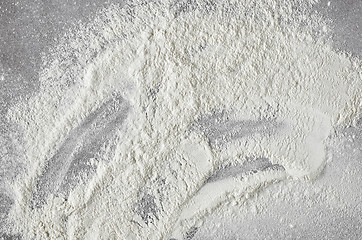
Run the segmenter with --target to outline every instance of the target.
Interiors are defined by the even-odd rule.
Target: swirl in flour
[[[15,229],[35,239],[145,239],[190,238],[192,231],[210,211],[229,199],[230,194],[241,199],[273,182],[289,178],[304,179],[316,178],[326,163],[325,141],[335,126],[353,124],[361,111],[361,64],[359,60],[334,51],[321,37],[319,31],[327,28],[323,20],[307,11],[314,1],[258,1],[254,0],[232,1],[134,1],[123,7],[113,6],[99,14],[94,23],[79,30],[73,39],[66,39],[41,75],[42,87],[40,92],[29,101],[11,110],[8,115],[24,127],[29,173],[15,184],[17,198],[12,213]]]

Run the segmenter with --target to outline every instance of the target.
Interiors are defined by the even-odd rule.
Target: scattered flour
[[[325,21],[309,10],[315,1],[217,0],[166,1],[131,1],[125,7],[113,6],[100,13],[93,23],[65,37],[62,44],[53,52],[53,60],[46,62],[40,78],[42,86],[40,92],[28,101],[11,109],[7,116],[24,128],[27,173],[14,184],[15,200],[11,214],[15,232],[19,232],[32,239],[192,239],[192,229],[203,224],[203,217],[222,204],[229,203],[242,206],[249,197],[274,182],[294,179],[300,181],[316,178],[327,162],[325,143],[335,127],[355,124],[361,112],[361,62],[345,54],[335,52],[322,36],[327,28]],[[227,177],[219,181],[208,182],[208,178],[226,162],[235,165],[245,164],[252,159],[266,158],[272,167],[250,174]],[[69,188],[60,185],[70,171],[77,185]],[[53,187],[43,187],[43,199],[34,197],[41,188],[38,178],[43,178],[46,185],[57,182]],[[90,169],[86,174],[75,167],[80,157]],[[96,155],[87,155],[94,141],[102,141]],[[121,100],[111,107],[107,104],[116,94]],[[215,132],[206,132],[216,125]],[[210,116],[210,122],[204,121],[205,116]]]

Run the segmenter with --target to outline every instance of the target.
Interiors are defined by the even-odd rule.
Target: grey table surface
[[[71,28],[82,22],[92,21],[96,12],[112,3],[124,5],[124,0],[103,1],[99,0],[80,1],[68,0],[0,0],[0,7],[0,140],[1,144],[0,149],[0,227],[9,209],[10,200],[1,194],[5,181],[14,177],[22,168],[21,163],[14,161],[18,153],[13,150],[13,139],[9,137],[17,131],[16,127],[6,121],[5,116],[8,108],[19,101],[26,101],[31,95],[35,94],[39,86],[38,75],[42,62],[42,56],[47,54],[50,48],[56,45],[60,37]],[[275,234],[275,228],[280,228],[281,232],[274,239],[297,238],[303,235],[310,239],[332,239],[340,233],[345,232],[345,239],[362,239],[362,221],[359,215],[347,215],[339,213],[331,213],[319,209],[311,209],[307,216],[312,217],[321,211],[326,215],[322,220],[316,223],[303,225],[300,221],[308,221],[306,217],[299,218],[290,206],[289,215],[302,225],[302,229],[284,229],[279,223],[269,224],[274,221],[269,215],[267,223],[265,215],[251,221],[240,220],[244,226],[236,226],[224,218],[223,233],[211,233],[200,231],[194,235],[195,239],[222,239],[226,236],[230,239],[237,239],[245,233],[252,226],[260,230],[256,236],[259,240]],[[345,51],[360,58],[362,57],[362,0],[321,0],[314,8],[332,21],[333,31],[332,38],[334,47],[339,51]],[[327,167],[321,181],[331,181],[340,184],[340,189],[346,189],[346,193],[362,201],[359,195],[362,189],[362,177],[354,180],[353,184],[334,180],[344,174],[343,169],[347,166],[362,169],[362,134],[361,123],[357,126],[338,130],[347,139],[354,137],[334,153],[334,160],[331,165]],[[275,205],[269,212],[272,216],[280,216],[282,206]],[[4,235],[0,234],[0,238],[10,239],[20,237]]]

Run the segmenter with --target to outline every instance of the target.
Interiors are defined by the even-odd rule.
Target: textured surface
[[[95,167],[89,162],[96,158],[98,153],[105,142],[111,139],[117,127],[123,122],[127,115],[128,109],[128,105],[121,96],[116,96],[109,100],[97,109],[84,120],[81,125],[71,131],[65,141],[59,148],[52,158],[48,161],[43,173],[38,179],[36,186],[37,186],[36,194],[33,195],[33,203],[35,207],[40,207],[45,201],[48,194],[63,194],[67,195],[70,191],[77,183],[81,174],[86,175],[93,171]]]
[[[0,137],[2,145],[0,150],[2,164],[0,175],[1,189],[5,180],[13,177],[17,171],[21,171],[21,165],[11,160],[22,153],[11,151],[14,140],[13,134],[18,130],[13,126],[8,125],[4,119],[7,108],[18,101],[23,101],[32,94],[34,94],[39,85],[37,78],[37,73],[41,66],[41,58],[43,54],[47,54],[48,48],[56,44],[58,38],[64,34],[72,25],[89,20],[102,7],[108,4],[95,0],[85,2],[63,1],[0,1],[0,89]],[[350,52],[356,56],[362,56],[361,35],[362,17],[361,19],[362,2],[357,0],[344,1],[340,0],[328,2],[323,0],[316,8],[333,20],[334,32],[332,37],[336,48]],[[361,169],[362,165],[357,159],[361,159],[361,132],[360,127],[341,130],[346,139],[352,138],[339,149],[335,151],[334,163],[327,167],[323,176],[324,180],[336,179],[336,176],[345,177],[344,166]],[[335,230],[342,226],[350,232],[361,232],[356,216],[345,216],[341,213],[336,214],[321,212],[322,218],[329,219],[333,216],[344,224],[338,224],[320,221],[316,225],[326,229],[332,225]],[[268,223],[277,222],[277,217],[269,219],[260,217],[264,219],[258,222],[246,222],[250,225],[254,225],[262,233],[258,238],[263,238],[274,229],[275,225],[268,225]],[[361,190],[360,181],[353,180],[355,183],[351,185],[343,181],[339,182],[342,191],[346,191],[347,196],[356,197],[357,205],[359,200],[355,193]],[[225,221],[224,232],[230,232],[230,239],[240,235],[242,231],[248,231],[248,227],[234,229],[235,223]],[[5,216],[12,200],[5,194],[1,194],[0,213]],[[276,239],[303,235],[301,231],[290,231],[286,229],[279,233],[273,233]],[[215,127],[216,131],[207,135],[215,141],[219,136],[224,134],[227,130]],[[149,213],[144,216],[144,220],[148,221],[150,215],[156,215],[156,210],[152,208],[152,204],[145,206],[141,204],[139,208],[147,208]],[[269,215],[276,216],[284,206],[274,206]],[[189,234],[201,240],[203,232],[195,229]],[[316,209],[310,209],[310,217],[312,218],[319,213]],[[247,123],[257,132],[260,126],[253,123]],[[143,194],[144,202],[153,202],[147,194]],[[317,231],[315,226],[307,224],[304,228],[310,228],[313,232]],[[210,233],[203,233],[209,238],[217,238],[218,232],[214,236]],[[316,233],[310,238],[320,238],[321,234]],[[230,175],[237,170],[231,169]],[[235,124],[231,123],[229,127],[233,128]],[[291,213],[291,218],[298,218]],[[248,132],[242,132],[239,134],[248,134]],[[70,138],[70,145],[74,144]]]

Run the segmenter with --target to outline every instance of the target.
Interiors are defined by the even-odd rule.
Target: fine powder
[[[131,1],[124,6],[112,6],[98,14],[94,22],[65,37],[62,44],[55,48],[40,77],[41,90],[26,103],[21,103],[9,110],[8,117],[22,127],[24,134],[25,164],[29,169],[13,185],[15,199],[10,218],[15,231],[32,239],[190,239],[205,217],[227,202],[241,203],[277,181],[307,181],[316,179],[328,162],[325,144],[336,127],[354,125],[361,113],[361,79],[362,69],[360,60],[334,50],[326,39],[329,29],[326,21],[317,14],[309,11],[316,1],[239,0]]]

